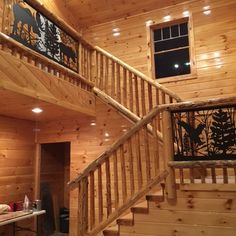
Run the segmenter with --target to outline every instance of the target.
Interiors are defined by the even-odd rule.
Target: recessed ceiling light
[[[120,30],[120,28],[114,28],[113,27],[112,32],[119,32]]]
[[[32,109],[32,112],[37,113],[37,114],[42,112],[44,110],[40,109],[42,108],[36,107]]]
[[[185,11],[181,14],[183,14],[183,16],[189,16],[190,12],[189,11]]]
[[[153,24],[153,20],[148,20],[145,22],[146,26],[149,26]]]
[[[164,21],[168,21],[172,18],[170,17],[172,16],[168,15],[163,17]]]
[[[120,32],[115,32],[114,31],[113,36],[116,37],[120,36]]]
[[[110,136],[109,133],[106,132],[105,135],[105,137],[109,137]]]
[[[210,8],[209,4],[208,6],[204,6],[203,9],[204,10],[209,10]]]
[[[95,121],[91,121],[90,125],[92,126],[96,126],[96,122]]]
[[[210,15],[211,14],[211,10],[206,10],[208,11],[204,11],[203,14],[206,15]]]

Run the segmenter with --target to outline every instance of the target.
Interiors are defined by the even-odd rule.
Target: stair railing
[[[162,151],[162,144],[158,137],[158,129],[157,124],[161,113],[168,106],[165,105],[155,108],[147,115],[139,121],[125,134],[93,162],[75,179],[69,183],[70,187],[79,189],[78,205],[79,207],[78,212],[79,226],[80,224],[78,235],[95,235],[102,230],[144,196],[151,189],[166,178],[168,173],[165,169],[166,164],[164,159],[159,158]],[[147,127],[151,125],[154,128],[151,135]]]
[[[92,65],[93,69],[94,81],[96,88],[101,90],[121,104],[139,117],[143,117],[154,107],[163,104],[167,104],[174,103],[182,101],[180,97],[171,91],[150,78],[132,67],[99,47],[94,48]]]

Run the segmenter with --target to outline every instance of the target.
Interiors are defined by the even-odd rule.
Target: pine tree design
[[[236,137],[235,126],[231,117],[229,113],[220,109],[213,113],[212,118],[212,125],[210,128],[212,133],[211,134],[211,144],[210,142],[211,148],[211,155],[217,154],[218,155],[223,155],[232,154],[234,150],[235,146]]]

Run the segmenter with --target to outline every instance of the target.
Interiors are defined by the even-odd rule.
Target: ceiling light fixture
[[[41,108],[37,107],[36,107],[32,109],[32,113],[33,112],[37,114],[41,113],[43,110]]]
[[[210,15],[211,14],[211,10],[206,10],[208,11],[204,11],[203,14],[206,15]]]
[[[181,14],[184,14],[182,15],[186,17],[189,16],[190,12],[186,10],[187,11],[185,11]]]
[[[170,17],[172,16],[168,15],[163,17],[164,21],[168,21],[172,18]]]
[[[114,31],[113,36],[116,37],[120,36],[120,32],[115,32]]]

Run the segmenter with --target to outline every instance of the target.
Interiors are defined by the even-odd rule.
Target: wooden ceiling
[[[76,23],[81,26],[89,26],[103,23],[134,15],[150,11],[156,9],[163,8],[167,7],[171,5],[175,5],[180,3],[187,2],[187,0],[62,0],[67,8],[73,15],[77,22]]]
[[[70,119],[82,117],[90,117],[82,113],[61,107],[54,104],[49,103],[27,96],[7,90],[0,88],[1,99],[0,100],[0,115],[21,119],[35,121],[39,121],[43,122],[47,121],[65,119]],[[40,107],[43,111],[42,113],[36,114],[31,111],[34,107]]]

